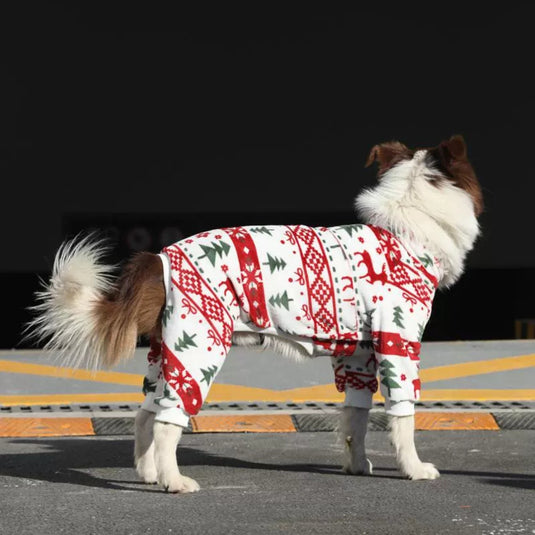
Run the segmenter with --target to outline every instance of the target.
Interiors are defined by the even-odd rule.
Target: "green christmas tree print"
[[[253,232],[262,234],[266,234],[270,236],[272,236],[272,230],[264,226],[260,227],[258,227],[250,228],[250,231]]]
[[[342,229],[346,231],[349,235],[350,236],[352,236],[353,232],[355,232],[355,235],[362,227],[362,225],[358,224],[354,224],[350,225],[344,225],[340,227]]]
[[[280,306],[278,307],[285,306],[283,307],[287,310],[289,310],[289,302],[294,300],[290,298],[289,299],[287,292],[286,290],[283,294],[279,294],[273,295],[269,298],[269,301],[272,306]]]
[[[394,366],[391,362],[387,360],[383,360],[379,365],[379,371],[382,378],[380,383],[383,384],[387,387],[389,397],[391,394],[391,388],[401,388],[401,386],[393,379],[397,376],[393,370]]]
[[[424,324],[419,323],[418,326],[418,340],[420,343],[423,337],[424,331]]]
[[[203,375],[203,379],[201,379],[201,382],[206,382],[208,386],[209,385],[219,368],[215,365],[211,365],[207,370],[203,369],[201,369],[201,371]]]
[[[174,345],[176,351],[182,351],[190,348],[191,347],[197,347],[197,346],[193,339],[197,334],[190,335],[184,331],[183,332],[182,337],[178,336],[178,341]]]
[[[273,273],[276,269],[278,270],[283,269],[287,265],[285,261],[281,258],[273,257],[268,253],[268,262],[263,263],[263,265],[268,265],[270,269],[271,273]]]
[[[167,326],[167,322],[172,314],[174,309],[173,305],[169,305],[165,307],[165,308],[162,315],[162,319],[164,326]]]
[[[212,241],[211,246],[201,245],[200,246],[204,253],[204,254],[198,257],[199,260],[206,257],[211,262],[212,266],[215,266],[215,263],[218,256],[222,257],[227,255],[231,247],[228,243],[220,240],[219,243],[213,242]]]
[[[154,400],[155,404],[165,406],[172,406],[179,398],[169,387],[166,382],[164,386],[163,396],[160,398],[155,398]],[[169,400],[173,404],[169,405]],[[166,401],[164,401],[167,400],[167,404]]]
[[[405,328],[403,322],[403,313],[402,309],[398,306],[397,306],[392,310],[394,310],[394,314],[393,321],[397,326],[401,328]]]
[[[145,396],[148,392],[155,392],[156,390],[156,382],[152,383],[149,381],[148,377],[144,377],[142,391]]]

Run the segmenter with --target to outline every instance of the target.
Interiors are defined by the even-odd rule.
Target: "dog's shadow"
[[[39,452],[8,454],[0,454],[0,475],[56,483],[68,483],[101,488],[124,490],[128,484],[141,484],[140,480],[132,479],[119,480],[102,477],[102,470],[109,469],[133,468],[133,440],[115,439],[48,439],[13,439],[12,444],[31,444],[40,446]],[[180,446],[178,451],[179,459],[179,466],[216,466],[251,469],[317,473],[344,475],[339,465],[299,464],[273,464],[249,461],[205,452],[201,450]],[[98,469],[100,473],[98,477],[91,474],[92,469]],[[154,492],[157,488],[147,486],[146,489]]]
[[[27,444],[40,446],[39,451],[28,453],[0,454],[0,475],[52,483],[66,483],[92,487],[120,490],[132,490],[131,484],[137,485],[135,490],[151,492],[160,491],[158,487],[144,485],[134,477],[133,466],[133,440],[117,439],[51,439],[13,439],[12,444]],[[340,475],[346,477],[339,464],[325,464],[295,463],[291,464],[258,462],[209,453],[180,445],[178,452],[180,466],[218,466],[231,468],[313,473],[327,475]],[[535,489],[535,476],[527,474],[519,474],[479,471],[441,470],[441,475],[467,475],[480,478],[483,483],[528,489]],[[404,479],[394,467],[375,467],[373,478]],[[111,469],[116,477],[118,469],[132,468],[132,477],[121,480],[102,476],[102,470]],[[90,474],[93,468],[99,471],[99,476]]]

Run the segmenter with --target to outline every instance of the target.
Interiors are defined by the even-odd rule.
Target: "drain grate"
[[[140,404],[69,404],[67,405],[31,405],[9,406],[0,406],[0,415],[5,414],[30,413],[69,413],[73,412],[80,413],[107,412],[129,412],[136,411],[140,408]]]
[[[135,425],[134,418],[128,417],[97,417],[91,419],[95,435],[103,436],[104,435],[134,435]],[[192,433],[191,421],[187,428],[183,430],[184,433]]]
[[[340,419],[338,414],[295,414],[291,416],[297,430],[303,432],[333,432],[338,431]],[[370,412],[369,416],[368,427],[368,431],[384,431],[388,430],[389,418],[387,414],[380,412]]]
[[[524,413],[496,412],[493,415],[500,429],[515,430],[535,430],[535,412]]]
[[[241,402],[207,403],[202,408],[202,412],[235,411],[253,412],[260,411],[280,411],[309,413],[320,412],[334,412],[343,405],[339,403],[329,402]],[[68,413],[123,412],[127,413],[136,411],[140,408],[140,404],[71,404],[67,405],[34,405],[0,406],[0,416],[4,414],[45,413]],[[502,411],[520,412],[525,411],[535,411],[535,402],[505,401],[454,401],[452,402],[419,402],[415,403],[417,411],[435,410],[480,410],[495,413]],[[384,403],[374,403],[373,409],[381,411],[384,407]]]

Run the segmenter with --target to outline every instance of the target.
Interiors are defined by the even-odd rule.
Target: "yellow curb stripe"
[[[192,427],[193,433],[210,432],[251,432],[260,433],[267,432],[272,433],[295,432],[297,431],[290,416],[288,415],[258,415],[217,416],[197,416],[191,418]]]
[[[535,366],[535,354],[501,358],[479,361],[474,361],[420,370],[419,374],[422,382],[429,382],[493,373],[518,369],[522,369]]]
[[[0,360],[0,372],[20,373],[22,374],[46,376],[87,381],[139,386],[143,384],[143,375],[119,372],[93,371],[86,370],[27,363],[4,360]]]
[[[20,405],[24,406],[35,405],[51,405],[93,403],[142,403],[144,399],[143,393],[116,393],[86,394],[73,393],[69,394],[64,394],[52,395],[48,394],[42,395],[10,395],[0,396],[0,405],[5,406],[15,406]]]
[[[337,400],[343,400],[343,395],[337,392],[333,384],[320,385],[312,387],[308,387],[286,390],[274,390],[216,383],[212,387],[207,398],[207,402],[217,403],[239,401],[251,401],[278,402],[297,402],[314,400],[321,401],[326,400],[330,401]]]
[[[95,434],[90,418],[0,418],[0,437],[41,437],[64,436],[90,436]]]
[[[415,414],[415,428],[419,430],[498,430],[500,429],[491,413],[438,413],[420,412]]]

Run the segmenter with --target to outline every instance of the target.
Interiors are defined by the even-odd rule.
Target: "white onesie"
[[[410,251],[388,231],[369,225],[354,224],[330,228],[299,226],[255,226],[219,229],[200,233],[163,249],[161,254],[166,290],[166,303],[162,317],[162,341],[152,339],[148,372],[144,382],[145,399],[142,408],[156,413],[156,420],[186,426],[190,415],[198,413],[230,347],[233,333],[242,332],[276,335],[299,344],[311,357],[331,355],[337,390],[346,393],[345,405],[370,408],[373,394],[380,383],[388,414],[413,415],[420,388],[418,376],[420,341],[429,317],[439,274],[438,262],[422,251]]]

